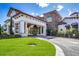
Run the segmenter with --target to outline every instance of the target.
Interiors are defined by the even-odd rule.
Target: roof
[[[66,24],[68,23],[62,21],[57,24],[59,25]]]
[[[11,10],[14,10],[20,12],[12,17],[14,17],[20,14],[20,13],[30,16],[37,19],[40,19],[36,17],[29,14],[23,12],[17,9],[11,7],[8,12],[7,16],[11,16],[10,15]],[[42,19],[42,21],[43,21],[43,20]]]
[[[43,21],[46,21],[44,17],[37,16],[35,17]]]
[[[69,19],[79,19],[79,17],[66,17],[62,20]]]
[[[50,11],[43,14],[55,13],[58,11],[56,10],[52,10],[54,11]]]
[[[49,14],[55,13],[61,17],[62,18],[58,12],[57,10],[55,10],[48,12],[44,13],[44,15]]]
[[[71,16],[75,14],[79,14],[79,12],[75,12],[70,15]]]
[[[11,20],[9,19],[6,20],[6,21],[3,22],[7,22]]]
[[[12,7],[11,7],[8,12],[7,16],[10,16],[10,14],[12,10],[18,11],[20,11],[16,9]]]

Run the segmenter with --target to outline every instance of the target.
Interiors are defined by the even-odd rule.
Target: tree
[[[12,28],[13,21],[11,16],[10,22],[10,28],[9,26],[10,31],[10,34],[13,35],[14,34]]]
[[[51,35],[51,29],[47,29],[47,35]]]
[[[71,34],[70,28],[71,29],[70,25],[66,25],[65,28],[66,26],[66,36],[70,38]]]
[[[73,37],[77,37],[78,35],[78,23],[74,23],[73,25],[72,23],[72,33]]]
[[[47,29],[47,35],[54,36],[58,35],[57,34],[57,30],[55,29]]]

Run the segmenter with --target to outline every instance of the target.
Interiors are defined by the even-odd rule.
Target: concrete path
[[[64,52],[65,55],[68,56],[79,56],[79,40],[78,39],[74,39],[66,38],[55,37],[53,38],[47,39],[52,42],[53,42],[59,46]]]
[[[47,38],[35,37],[41,40],[45,40],[49,42],[55,46],[56,50],[56,55],[54,56],[65,56],[63,50],[57,45],[53,43],[52,42],[52,41],[45,39]]]

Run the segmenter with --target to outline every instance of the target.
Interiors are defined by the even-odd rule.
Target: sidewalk
[[[49,42],[55,46],[56,48],[56,56],[65,56],[63,50],[57,45],[51,42],[51,41],[44,38],[37,37],[38,39],[45,40]]]

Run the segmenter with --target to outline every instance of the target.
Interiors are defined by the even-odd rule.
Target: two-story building
[[[14,33],[15,34],[19,34],[23,36],[34,35],[32,33],[32,29],[34,29],[34,27],[37,27],[37,35],[44,35],[45,36],[47,32],[46,31],[47,29],[56,30],[58,29],[58,24],[61,20],[61,16],[59,14],[56,10],[48,12],[43,14],[44,16],[43,17],[35,16],[30,15],[21,11],[14,8],[10,8],[7,15],[10,19],[6,20],[4,26],[3,25],[4,29],[4,32],[8,33],[6,34],[11,34],[9,33],[10,31],[10,21],[12,18],[12,29]]]
[[[65,33],[66,33],[67,26],[68,27],[73,28],[75,26],[79,32],[79,12],[73,12],[70,16],[66,17],[63,18],[62,22],[60,22],[60,24],[58,26],[58,32]]]
[[[40,20],[40,19],[36,17],[23,12],[14,8],[10,8],[8,12],[7,16],[11,18],[7,20],[6,20],[4,25],[5,29],[5,32],[9,34],[10,29],[9,25],[10,27],[10,19],[12,19],[12,29],[14,33],[15,34],[19,34],[23,36],[25,36],[32,35],[31,30],[36,26],[38,30],[37,31],[37,35],[44,35],[45,37],[46,33],[46,22],[42,20]]]

